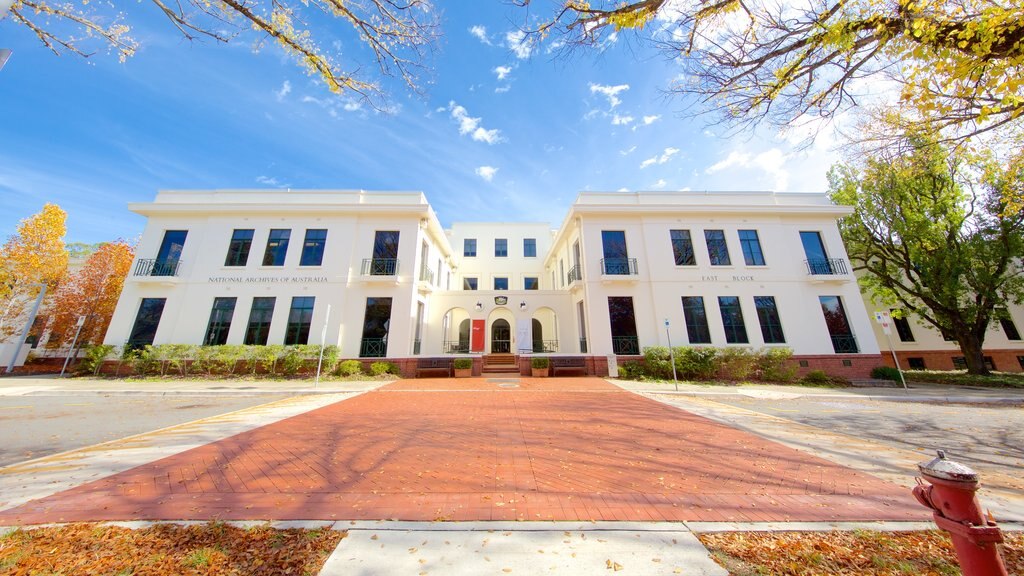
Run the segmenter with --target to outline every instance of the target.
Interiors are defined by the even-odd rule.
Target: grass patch
[[[906,575],[933,576],[954,576],[962,574],[948,536],[940,531],[886,532],[859,530],[851,532],[740,532],[699,534],[700,540],[711,552],[714,559],[734,576],[805,576],[825,574],[834,575],[883,576]],[[1009,574],[1024,574],[1024,533],[1005,533],[1006,542],[999,546]]]
[[[907,370],[903,372],[907,382],[931,383],[955,386],[974,386],[1000,388],[1013,388],[1024,389],[1024,373],[993,372],[986,376],[969,375],[963,370],[946,371],[924,370]]]
[[[220,522],[194,526],[163,524],[140,530],[84,523],[11,532],[0,540],[0,572],[6,576],[53,575],[63,573],[129,576],[137,574],[242,575],[317,574],[328,556],[346,534],[332,530],[272,529],[268,527],[246,530]]]

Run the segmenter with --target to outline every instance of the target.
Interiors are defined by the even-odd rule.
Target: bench
[[[416,378],[423,377],[423,374],[441,375],[449,378],[452,374],[453,358],[418,358],[416,368]]]
[[[556,376],[559,371],[569,371],[578,372],[585,376],[587,372],[586,361],[585,357],[550,357],[550,366],[552,376]]]

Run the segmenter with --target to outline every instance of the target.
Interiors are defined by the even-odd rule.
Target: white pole
[[[79,316],[77,323],[77,329],[72,344],[62,368],[59,378],[63,377],[71,357],[74,352],[76,344],[85,321],[86,317],[84,316]]]
[[[675,386],[675,390],[678,391],[678,385],[676,368],[674,362],[674,352],[672,347],[669,329],[669,321],[666,317],[665,321],[666,333],[668,343],[668,347],[670,352],[670,360],[672,365],[673,377],[673,381]]]
[[[317,388],[319,383],[322,364],[324,350],[326,345],[326,338],[331,307],[328,303],[326,312],[324,325],[322,330],[321,345],[315,383],[315,388]]]
[[[6,373],[13,373],[14,365],[27,338],[27,336],[35,319],[47,289],[45,284],[33,284],[30,286],[39,286],[40,290],[22,333],[18,341],[10,361],[6,369]]]
[[[891,336],[891,331],[886,331],[887,339],[894,362],[899,374],[901,382],[902,382],[904,389],[908,391],[908,388],[901,367],[900,367]]]

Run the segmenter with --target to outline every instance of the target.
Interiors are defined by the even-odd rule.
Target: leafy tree
[[[107,330],[134,256],[135,248],[123,240],[101,244],[87,259],[83,267],[68,277],[57,290],[51,304],[51,341],[60,344],[71,341],[77,328],[77,321],[80,316],[86,317],[79,339],[79,345],[101,342]]]
[[[51,290],[57,286],[66,273],[68,257],[63,238],[66,233],[66,214],[57,204],[44,204],[42,211],[21,221],[15,234],[0,248],[0,340],[7,338],[19,331],[21,327],[18,322],[27,311],[29,305],[38,293],[37,284],[44,284]]]
[[[985,336],[997,308],[1024,299],[1024,211],[1007,209],[1004,197],[1019,195],[1024,184],[1024,170],[1008,169],[984,159],[967,158],[936,143],[934,134],[909,137],[903,150],[867,158],[861,166],[837,165],[829,172],[831,196],[837,203],[851,205],[855,212],[839,224],[854,270],[859,272],[860,285],[878,302],[899,306],[935,327],[947,339],[956,341],[964,354],[970,374],[987,374],[982,351]]]
[[[640,32],[673,57],[680,56],[686,71],[670,90],[695,96],[699,102],[728,122],[767,122],[783,127],[805,116],[829,117],[849,107],[879,85],[861,81],[866,78],[891,80],[900,86],[903,112],[935,132],[949,129],[946,135],[961,138],[1018,121],[1024,113],[1024,82],[1020,81],[1024,55],[1024,6],[1018,0],[838,0],[787,2],[760,0],[675,0],[593,1],[569,0],[549,19],[532,29],[535,41],[555,32],[564,35],[568,46],[601,46],[610,36],[623,30]],[[515,0],[527,6],[532,0]]]
[[[336,40],[355,39],[367,58],[374,60],[381,74],[398,76],[409,88],[418,89],[419,76],[430,48],[437,39],[437,13],[429,0],[192,0],[168,3],[163,0],[149,0],[179,33],[188,40],[203,39],[226,43],[248,37],[254,39],[258,48],[268,41],[278,44],[310,74],[319,77],[331,91],[360,97],[375,105],[383,92],[379,83],[349,56],[358,50],[349,45],[342,60],[340,47],[333,53],[324,48]],[[118,12],[114,3],[64,2],[57,0],[14,0],[10,18],[30,31],[55,54],[69,53],[87,57],[93,55],[93,46],[99,42],[124,61],[135,53],[138,44],[132,37],[123,12]],[[313,36],[312,24],[321,25],[326,17],[329,31],[319,38]]]

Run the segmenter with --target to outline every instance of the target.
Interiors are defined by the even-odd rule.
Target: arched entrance
[[[491,328],[491,354],[506,353],[511,353],[511,328],[509,323],[505,319],[499,318],[492,323]]]
[[[462,308],[456,307],[448,310],[442,319],[442,330],[443,340],[442,353],[449,354],[470,353],[470,345],[471,323],[469,312]]]
[[[544,346],[543,327],[541,323],[538,319],[534,318],[532,321],[532,349],[534,353],[541,353],[545,352]]]
[[[541,307],[534,312],[532,320],[532,347],[534,353],[553,353],[559,351],[559,329],[556,315],[554,310],[548,307]]]

